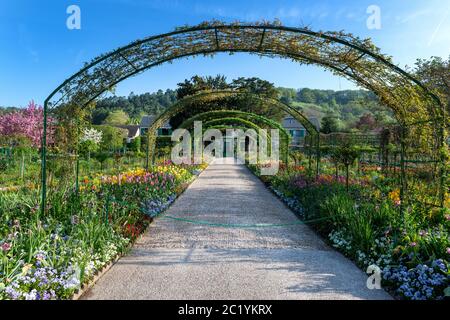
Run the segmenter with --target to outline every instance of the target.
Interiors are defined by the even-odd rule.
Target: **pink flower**
[[[446,220],[449,221],[450,221],[450,214],[446,214],[445,217]]]
[[[7,242],[3,243],[0,247],[2,251],[6,251],[5,252],[10,250],[11,248],[11,244],[9,243],[5,243]]]
[[[448,254],[450,254],[450,248],[446,248],[447,255]]]
[[[38,147],[41,143],[43,124],[42,126],[43,118],[43,108],[35,104],[32,100],[26,109],[21,109],[15,112],[0,115],[0,135],[5,136],[21,136],[29,138],[34,147]],[[49,117],[48,119],[47,140],[50,144],[53,141],[54,127],[55,120]]]
[[[415,242],[411,242],[410,245],[412,247],[416,247],[417,245],[417,243]]]

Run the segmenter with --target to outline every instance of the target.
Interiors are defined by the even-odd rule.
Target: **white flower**
[[[87,129],[89,128],[85,128],[83,131],[83,135],[80,140],[81,142],[90,141],[96,144],[97,144],[101,143],[102,139],[102,132],[97,130],[93,128]]]
[[[37,290],[35,289],[34,288],[31,292],[27,293],[24,294],[25,300],[36,300],[37,296]]]

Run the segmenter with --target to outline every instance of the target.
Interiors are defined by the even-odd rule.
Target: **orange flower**
[[[397,206],[401,204],[400,194],[400,190],[398,189],[396,189],[392,191],[388,194],[389,199],[391,199],[393,203]]]

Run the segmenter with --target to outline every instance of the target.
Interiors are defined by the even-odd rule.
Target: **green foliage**
[[[444,105],[447,105],[447,116],[450,112],[450,55],[449,58],[446,60],[440,57],[432,57],[428,60],[420,59],[417,60],[415,74],[421,81],[434,90],[439,94],[442,100]]]
[[[131,141],[129,145],[130,150],[137,152],[140,152],[141,150],[141,137],[139,136],[132,140]]]
[[[113,151],[122,148],[124,144],[124,140],[127,136],[127,130],[119,128],[106,125],[101,125],[99,126],[95,126],[95,128],[102,132],[102,141],[100,146],[101,150],[106,151]]]
[[[76,152],[82,133],[80,129],[90,126],[90,116],[92,111],[95,106],[93,103],[83,108],[77,105],[64,105],[52,110],[52,114],[56,119],[58,124],[55,129],[54,140],[54,145],[52,148],[54,152],[69,153]]]
[[[127,97],[110,97],[98,101],[92,115],[92,124],[102,124],[110,112],[121,109],[131,117],[133,123],[137,123],[143,114],[160,114],[178,99],[206,90],[220,90],[234,88],[238,90],[247,91],[269,97],[278,98],[283,102],[299,109],[309,116],[321,119],[325,115],[331,113],[337,118],[342,119],[343,129],[347,130],[355,126],[360,122],[364,123],[365,117],[375,118],[377,127],[393,121],[392,113],[378,102],[378,98],[369,91],[361,90],[350,90],[340,91],[308,89],[274,88],[273,84],[257,78],[240,78],[228,83],[225,77],[220,75],[213,77],[203,77],[195,76],[179,84],[177,91],[169,90],[139,95],[131,94]],[[250,112],[256,112],[275,119],[280,119],[284,115],[274,112],[261,102],[249,99],[249,97],[240,97],[240,99],[224,100],[221,104],[225,103],[231,107]],[[175,128],[182,120],[174,121]],[[190,115],[185,114],[182,119],[187,119]],[[204,111],[211,110],[205,106]],[[304,98],[305,94],[311,98]],[[364,129],[364,125],[358,125]]]
[[[322,118],[321,125],[321,132],[327,134],[339,131],[339,127],[337,118],[333,116],[326,116]]]
[[[90,156],[91,153],[95,152],[100,148],[99,144],[98,144],[91,140],[87,140],[80,143],[79,148],[80,155],[86,156]]]
[[[4,156],[0,156],[0,172],[6,171],[8,168],[10,164],[10,160],[8,159]]]
[[[349,183],[349,168],[355,161],[360,155],[360,151],[353,145],[349,144],[345,144],[338,146],[335,151],[336,151],[336,155],[338,159],[344,166],[346,170],[346,185],[348,191]]]
[[[103,151],[104,152],[99,152],[95,153],[94,158],[98,161],[99,161],[101,165],[101,169],[103,169],[104,164],[110,157],[111,159],[111,154]]]
[[[25,295],[37,290],[40,299],[70,299],[75,291],[88,281],[100,270],[120,254],[125,252],[129,246],[151,221],[150,214],[156,215],[164,210],[192,177],[190,168],[183,169],[176,167],[160,168],[151,173],[147,173],[142,169],[127,173],[127,179],[120,183],[114,182],[113,177],[104,177],[104,180],[84,178],[79,191],[75,192],[70,184],[50,192],[45,216],[39,213],[39,190],[26,188],[17,192],[0,192],[0,277],[0,299],[26,299]],[[152,188],[143,182],[152,179]],[[147,203],[157,204],[147,208]],[[50,269],[50,273],[42,274]],[[24,276],[32,280],[28,282]]]
[[[290,157],[294,160],[294,164],[297,166],[301,164],[301,163],[305,158],[305,154],[299,151],[291,151],[290,153]]]
[[[160,148],[171,147],[173,143],[171,139],[171,136],[158,136],[156,139],[156,148],[158,149]]]
[[[221,90],[230,88],[230,87],[226,80],[226,77],[219,75],[212,77],[211,76],[203,77],[197,75],[189,79],[185,79],[183,83],[178,83],[178,87],[176,91],[177,93],[177,99],[181,99],[187,96],[195,94],[201,91],[210,90]]]
[[[242,90],[258,95],[274,99],[278,98],[279,93],[273,84],[265,80],[260,79],[256,77],[248,78],[240,77],[232,81],[230,87],[237,90]]]
[[[102,99],[97,102],[95,108],[92,113],[92,124],[98,125],[103,123],[109,113],[115,110],[122,110],[128,114],[132,119],[136,119],[134,122],[141,119],[142,115],[149,114],[160,114],[177,100],[175,90],[168,89],[165,91],[159,90],[154,93],[146,93],[138,95],[132,93],[127,97],[121,97],[115,96]]]
[[[193,101],[191,108],[186,108],[179,113],[173,116],[170,121],[172,127],[178,127],[182,122],[198,113],[221,109],[237,110],[254,113],[273,119],[280,120],[284,114],[279,108],[274,108],[260,98],[258,100],[255,96],[270,98],[278,98],[278,91],[272,83],[258,78],[239,78],[234,80],[228,84],[223,76],[219,76],[213,77],[204,77],[194,76],[191,79],[179,84],[178,93],[178,98],[180,99],[197,94],[203,91],[205,92],[217,90],[232,89],[244,93],[250,93],[249,95],[241,94],[242,95],[226,96],[216,100],[207,99],[203,100],[199,99]]]
[[[110,125],[123,125],[127,124],[131,120],[130,119],[127,113],[122,110],[119,110],[121,109],[110,112],[109,114],[103,122],[103,124]]]

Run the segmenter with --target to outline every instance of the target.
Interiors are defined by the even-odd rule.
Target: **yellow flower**
[[[32,266],[32,264],[25,264],[22,269],[22,276],[25,276],[28,272]]]
[[[450,208],[450,194],[448,193],[446,193],[445,196],[444,203],[444,207],[446,208]]]
[[[396,190],[390,191],[388,196],[392,201],[396,201],[400,200],[400,190],[398,189],[394,189]]]

